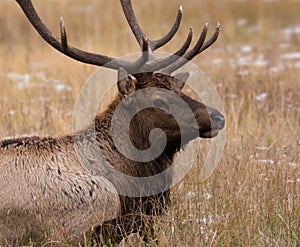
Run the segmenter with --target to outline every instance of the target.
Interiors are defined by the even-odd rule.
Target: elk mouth
[[[202,138],[213,138],[217,136],[220,130],[221,129],[212,129],[202,130],[192,127],[191,132],[194,133],[195,136]]]
[[[200,131],[199,129],[199,136],[202,138],[212,138],[217,136],[219,132],[219,129],[210,129],[212,130]]]
[[[211,124],[210,128],[205,129],[203,130],[199,129],[199,136],[202,138],[212,138],[217,136],[220,130],[222,130],[225,126],[225,120],[224,116],[217,111],[214,111],[210,113]]]

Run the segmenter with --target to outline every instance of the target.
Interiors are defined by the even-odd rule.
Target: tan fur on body
[[[38,241],[43,236],[58,240],[64,240],[65,236],[82,237],[82,233],[90,229],[94,225],[117,216],[120,210],[119,198],[117,194],[109,191],[114,191],[112,184],[103,177],[93,176],[79,163],[73,146],[71,137],[51,138],[45,138],[37,137],[25,137],[15,140],[7,140],[1,141],[0,158],[1,162],[0,169],[1,178],[0,183],[0,235],[5,237],[5,241],[12,242],[16,239],[26,238],[36,236]]]

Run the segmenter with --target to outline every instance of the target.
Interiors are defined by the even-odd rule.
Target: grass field
[[[196,38],[206,21],[211,24],[210,33],[217,21],[221,21],[222,31],[216,44],[193,61],[206,73],[215,86],[223,101],[227,123],[227,137],[226,146],[219,165],[213,174],[205,182],[200,183],[198,177],[209,143],[203,140],[201,145],[202,149],[197,163],[183,181],[172,189],[172,206],[165,216],[158,220],[156,226],[158,246],[300,246],[300,40],[300,1],[277,1],[175,0],[169,1],[149,0],[133,1],[137,16],[146,33],[152,38],[158,37],[166,32],[173,21],[177,7],[181,2],[184,6],[184,15],[182,25],[175,39],[161,50],[168,52],[176,50],[186,36],[189,25],[194,28]],[[73,61],[50,48],[37,34],[28,23],[17,4],[12,0],[0,0],[0,122],[1,136],[14,136],[26,134],[57,135],[68,133],[72,130],[72,113],[76,98],[84,81],[98,68]],[[54,33],[59,33],[59,16],[64,16],[70,44],[84,49],[113,56],[119,56],[138,51],[138,47],[126,24],[118,0],[46,0],[34,1],[42,18]]]

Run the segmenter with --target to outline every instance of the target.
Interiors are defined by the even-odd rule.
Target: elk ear
[[[187,72],[184,72],[180,73],[174,76],[173,79],[174,84],[173,85],[176,90],[181,91],[185,84],[189,76],[189,73]]]
[[[117,82],[119,94],[123,97],[125,97],[131,94],[136,90],[136,86],[137,80],[136,78],[129,74],[128,74],[126,70],[122,68],[119,68],[118,73],[118,84]]]

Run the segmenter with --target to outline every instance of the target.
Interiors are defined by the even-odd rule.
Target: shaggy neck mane
[[[96,141],[101,150],[103,156],[114,169],[123,174],[133,177],[150,177],[161,173],[169,168],[172,164],[174,159],[174,155],[179,148],[162,152],[156,159],[148,162],[141,162],[133,161],[123,156],[117,149],[112,138],[111,121],[114,112],[122,98],[118,96],[103,113],[97,115],[95,119],[94,125],[84,132],[89,131],[95,131]],[[108,178],[119,192],[129,189],[141,190],[141,195],[145,195],[145,189],[150,195],[146,197],[144,196],[132,198],[131,197],[121,196],[122,210],[123,213],[127,213],[139,210],[146,214],[152,214],[154,210],[158,212],[157,208],[161,208],[167,203],[169,203],[169,189],[172,182],[172,171],[170,169],[161,176],[155,180],[155,184],[138,185],[121,177],[110,171],[109,166],[106,171],[100,170],[101,174],[107,174]],[[139,138],[139,140],[148,141],[148,136],[143,136],[143,131],[140,129],[146,126],[135,126],[135,131],[133,134],[132,138]],[[155,188],[161,188],[160,193],[154,193],[151,190]],[[145,144],[141,143],[136,147],[141,149],[145,148]],[[89,170],[94,172],[98,170],[94,166]],[[111,152],[117,153],[119,155],[110,156]]]
[[[121,159],[124,160],[127,165],[124,170],[119,166],[115,167],[122,172],[126,173],[127,175],[144,177],[146,175],[151,176],[161,172],[168,168],[173,162],[175,153],[180,150],[180,142],[175,144],[167,142],[167,145],[162,153],[157,158],[152,161],[148,162],[140,162],[129,160],[125,157],[119,152],[118,152]],[[104,112],[97,115],[95,119],[94,126],[97,139],[103,141],[103,134],[107,135],[105,140],[109,141],[109,146],[114,149],[116,149],[114,142],[112,138],[111,120],[116,108],[122,100],[120,96],[117,96],[116,98],[108,107]],[[130,130],[124,128],[116,131],[125,132],[129,132],[130,138],[133,143],[123,143],[123,145],[133,145],[139,150],[144,150],[150,147],[149,137],[149,133],[152,127],[147,124],[147,118],[142,121],[136,121],[132,123]],[[133,166],[131,171],[129,172],[128,166]],[[146,174],[142,168],[148,169],[147,170]],[[124,117],[125,120],[128,116],[120,116],[121,118]],[[153,171],[148,170],[153,168]],[[127,113],[121,112],[125,115]],[[114,164],[113,160],[111,164]],[[100,147],[102,146],[100,142]],[[146,117],[146,114],[143,115]],[[105,128],[105,132],[103,131]]]

